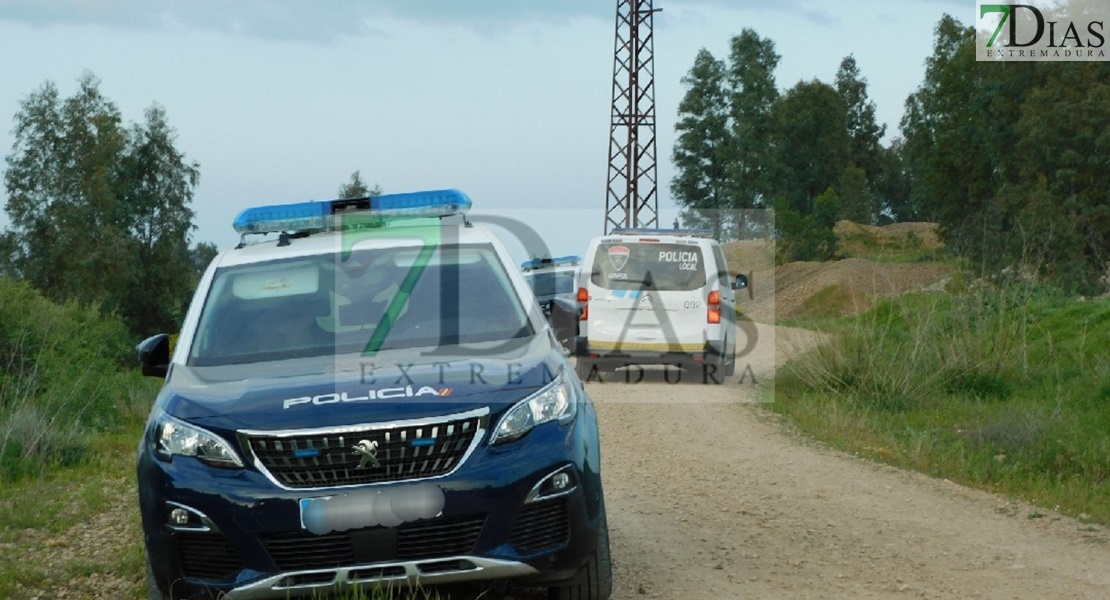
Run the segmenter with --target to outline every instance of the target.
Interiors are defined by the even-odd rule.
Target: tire
[[[735,375],[736,367],[736,362],[735,355],[730,356],[725,364],[724,373],[726,377],[732,377]]]
[[[727,370],[727,359],[726,355],[722,354],[715,358],[713,364],[716,369],[717,381],[718,384],[725,384],[728,375]]]
[[[169,600],[169,597],[162,593],[160,589],[158,588],[154,578],[150,562],[149,555],[145,561],[145,566],[147,590],[148,600]]]
[[[599,526],[597,548],[586,564],[578,573],[575,579],[566,585],[550,588],[548,597],[552,600],[606,600],[610,597],[612,590],[612,569],[607,522],[603,506],[603,510]]]
[[[595,365],[595,363],[580,357],[576,359],[575,369],[578,376],[583,382],[587,381]]]

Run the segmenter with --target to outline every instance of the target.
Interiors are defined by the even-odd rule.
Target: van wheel
[[[607,600],[612,592],[612,568],[606,516],[602,512],[598,533],[597,548],[584,567],[580,569],[576,577],[566,585],[550,588],[548,597],[552,600]]]
[[[727,370],[727,361],[725,355],[716,355],[710,364],[713,369],[713,377],[707,377],[708,380],[720,384],[724,384],[726,379],[729,374]]]
[[[727,358],[729,359],[725,362],[724,373],[726,377],[731,377],[735,375],[736,367],[736,361],[735,354],[734,354]]]
[[[591,374],[596,371],[599,376],[601,369],[599,364],[594,361],[580,357],[576,359],[576,364],[575,369],[578,376],[583,382],[587,382]],[[598,375],[595,375],[594,380],[598,379]]]

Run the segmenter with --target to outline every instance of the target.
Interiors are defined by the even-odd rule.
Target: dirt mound
[[[934,222],[908,222],[874,227],[842,219],[834,228],[838,241],[838,252],[844,259],[827,262],[795,262],[775,267],[774,244],[772,240],[748,240],[722,244],[732,273],[751,273],[751,291],[738,293],[739,306],[752,319],[765,322],[809,316],[832,316],[854,314],[868,309],[876,300],[912,291],[943,288],[943,283],[953,270],[953,266],[935,262],[935,251],[943,247]]]
[[[730,269],[734,273],[749,273],[767,270],[774,267],[774,244],[772,240],[761,239],[759,240],[746,240],[730,242],[721,245]]]
[[[945,279],[951,274],[953,266],[935,263],[880,263],[858,257],[830,262],[796,262],[756,273],[753,278],[753,299],[740,295],[740,305],[752,319],[763,321],[796,318],[803,316],[832,316],[854,314],[866,310],[878,299],[899,295],[906,292],[941,288]]]
[[[882,226],[865,225],[846,220],[842,220],[835,225],[834,231],[838,239],[838,253],[845,257],[873,256],[886,254],[928,251],[939,249],[943,246],[938,234],[936,223],[922,222],[911,222],[895,223]]]

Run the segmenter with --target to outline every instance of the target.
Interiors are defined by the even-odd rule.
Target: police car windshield
[[[537,297],[566,296],[575,295],[575,275],[573,271],[563,271],[561,272],[543,272],[530,274],[525,277]]]
[[[684,291],[700,289],[706,285],[706,278],[703,259],[700,247],[692,245],[656,243],[611,242],[599,244],[593,262],[590,282],[603,288],[617,290],[637,290]]]
[[[190,355],[191,366],[238,364],[303,357],[356,353],[370,354],[391,349],[430,346],[455,346],[524,338],[535,334],[526,312],[494,250],[487,245],[473,245],[355,250],[344,258],[341,254],[327,254],[221,268],[217,271],[207,297]]]

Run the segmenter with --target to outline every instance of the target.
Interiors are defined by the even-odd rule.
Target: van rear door
[[[599,349],[651,351],[700,352],[704,348],[705,338],[707,284],[713,282],[707,276],[705,257],[699,245],[693,241],[657,242],[619,239],[602,241],[597,245],[590,274],[589,331],[589,346]]]

